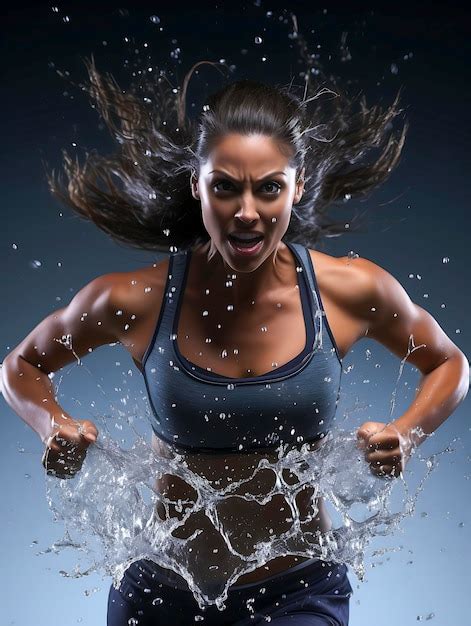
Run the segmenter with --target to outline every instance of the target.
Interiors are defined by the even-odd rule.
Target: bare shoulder
[[[112,273],[103,278],[109,283],[110,291],[108,306],[109,313],[116,337],[131,353],[134,359],[139,362],[146,345],[148,338],[159,316],[164,297],[168,274],[169,262],[169,256],[151,265],[124,272]]]
[[[370,302],[372,293],[375,289],[375,284],[380,278],[381,273],[386,271],[366,258],[345,256],[335,257],[319,251],[310,249],[309,251],[315,271],[317,283],[322,294],[326,296],[339,306],[354,314],[362,312],[365,305]]]
[[[335,257],[316,250],[309,250],[324,308],[341,354],[346,354],[355,343],[368,335],[373,338],[375,325],[381,320],[387,328],[389,319],[396,319],[395,313],[400,312],[403,319],[414,316],[414,306],[400,284],[391,274],[369,259],[358,256],[349,256]]]
[[[126,313],[137,316],[146,313],[150,306],[154,301],[162,298],[166,283],[168,271],[169,258],[165,258],[159,262],[143,267],[128,271],[112,273],[106,275],[100,278],[108,284],[110,289],[110,304],[119,308],[123,315]]]
[[[136,335],[140,334],[142,328],[155,310],[159,311],[164,292],[168,262],[165,260],[150,267],[126,272],[118,272],[101,275],[91,280],[76,293],[68,305],[52,312],[35,327],[29,333],[11,352],[8,358],[20,358],[35,365],[48,373],[53,372],[105,344],[120,342],[127,347]]]
[[[406,290],[394,276],[376,263],[361,257],[343,257],[337,258],[315,251],[310,251],[317,277],[320,290],[347,315],[349,320],[357,320],[358,326],[364,328],[358,339],[367,336],[383,345],[400,358],[407,356],[409,363],[416,366],[423,373],[427,373],[459,350],[428,311],[411,300]]]

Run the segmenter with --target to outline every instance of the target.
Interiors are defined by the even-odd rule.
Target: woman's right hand
[[[42,459],[42,463],[48,474],[60,478],[72,478],[81,469],[88,446],[96,441],[98,435],[98,431],[94,423],[88,420],[75,420],[66,416],[53,419],[51,432],[44,442],[46,446]]]

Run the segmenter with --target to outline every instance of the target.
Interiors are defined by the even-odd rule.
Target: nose
[[[259,217],[255,200],[251,192],[243,195],[240,207],[236,214],[236,217],[245,222],[251,222]]]

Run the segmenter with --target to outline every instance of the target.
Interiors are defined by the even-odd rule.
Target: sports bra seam
[[[247,444],[248,445],[247,449],[242,450],[235,446],[229,447],[221,447],[215,448],[182,444],[180,444],[174,440],[172,440],[158,432],[152,427],[153,432],[155,433],[156,437],[171,445],[175,448],[180,448],[185,451],[191,451],[197,453],[207,453],[211,454],[226,453],[235,453],[248,452],[260,450],[272,450],[281,444],[278,443],[273,446],[259,446]],[[330,430],[319,432],[315,437],[302,442],[302,444],[315,442],[326,437]],[[294,443],[292,442],[283,442],[286,443]]]
[[[311,272],[313,279],[314,287],[316,292],[325,326],[335,351],[338,361],[342,369],[343,365],[339,352],[338,347],[329,324],[328,320],[322,300],[317,280],[314,265],[309,251],[306,247],[308,262],[310,264]]]
[[[142,371],[144,371],[146,363],[153,349],[160,329],[164,314],[164,312],[167,306],[167,297],[168,289],[170,282],[170,276],[172,276],[174,262],[174,254],[169,255],[169,262],[165,286],[163,298],[161,306],[152,337],[152,338],[145,352],[142,362]]]

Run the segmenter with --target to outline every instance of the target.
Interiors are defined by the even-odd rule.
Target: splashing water
[[[414,513],[416,501],[426,479],[437,464],[439,453],[425,459],[426,472],[415,492],[410,494],[404,478],[380,477],[373,474],[358,447],[355,433],[330,431],[320,450],[310,451],[307,446],[284,453],[283,446],[278,448],[278,459],[272,463],[263,457],[250,477],[218,490],[202,476],[192,472],[179,455],[172,459],[159,457],[143,437],[138,437],[130,449],[125,450],[109,437],[103,436],[90,448],[81,472],[75,478],[67,480],[47,479],[47,498],[55,516],[66,524],[66,538],[52,547],[55,551],[68,547],[79,549],[93,559],[93,565],[83,572],[76,571],[71,576],[78,577],[100,569],[113,577],[113,582],[117,587],[127,567],[134,561],[145,558],[174,571],[184,578],[201,608],[214,604],[222,611],[229,587],[240,576],[261,566],[275,557],[289,554],[348,564],[363,581],[365,551],[373,537],[389,535],[398,527],[402,519]],[[292,515],[292,526],[285,532],[256,543],[251,554],[243,554],[235,548],[219,516],[221,504],[258,472],[269,469],[275,475],[274,487],[262,496],[247,494],[239,497],[263,507],[277,494],[282,494]],[[312,500],[323,496],[340,515],[342,525],[323,533],[305,532],[295,501],[296,496],[306,485],[314,489]],[[196,539],[205,531],[198,529],[185,539],[179,538],[172,533],[198,514],[203,515],[221,539],[217,555],[201,555],[201,542]],[[156,490],[154,481],[165,474],[177,476],[193,487],[197,495],[196,501],[172,501]],[[166,507],[174,503],[183,514],[180,518],[160,519],[155,506],[160,502]],[[392,512],[392,493],[400,486],[403,491],[402,510]],[[283,478],[285,469],[297,476],[299,482],[290,486]],[[319,512],[314,506],[312,518]],[[72,539],[73,535],[81,538],[77,542]]]
[[[358,446],[356,431],[331,430],[324,439],[321,447],[313,451],[307,443],[290,450],[282,443],[268,459],[262,456],[250,475],[221,487],[191,469],[182,454],[169,459],[156,453],[148,441],[137,433],[132,446],[125,450],[109,434],[103,418],[97,418],[105,424],[97,442],[89,448],[82,470],[73,479],[61,480],[47,476],[47,499],[56,519],[65,522],[66,536],[49,549],[55,552],[70,546],[91,558],[92,564],[80,572],[77,567],[71,576],[78,577],[100,570],[113,577],[113,583],[117,588],[129,564],[146,558],[183,577],[201,609],[212,604],[223,611],[229,588],[241,576],[263,566],[274,558],[289,555],[350,565],[361,581],[364,577],[366,549],[374,538],[393,534],[404,518],[413,514],[418,496],[426,480],[437,464],[440,453],[423,458],[414,447],[411,452],[415,460],[423,463],[426,472],[412,494],[403,473],[399,478],[374,475]],[[236,498],[250,504],[261,519],[269,521],[271,514],[268,506],[275,499],[282,499],[290,524],[286,530],[274,533],[273,529],[253,542],[249,550],[241,548],[239,538],[228,521],[227,504]],[[157,482],[165,475],[180,479],[194,491],[195,498],[173,500],[157,488]],[[341,522],[325,532],[308,530],[308,525],[320,513],[317,504],[319,497],[330,505]],[[273,474],[273,484],[262,494],[254,494],[249,485],[259,473]],[[389,415],[391,420],[396,402],[396,393],[406,359],[417,349],[411,336],[391,397]],[[300,492],[311,491],[309,513],[303,520],[295,500]],[[240,526],[247,535],[252,525],[240,521]],[[400,510],[393,511],[393,500],[398,495]],[[421,428],[414,429],[418,437],[427,437]],[[285,479],[286,473],[296,478],[295,484]],[[172,506],[179,514],[178,518],[169,514]],[[77,366],[89,371],[78,358]],[[158,513],[159,507],[167,513],[162,518]],[[381,549],[375,554],[383,554],[388,549]],[[70,350],[73,342],[66,341]]]

